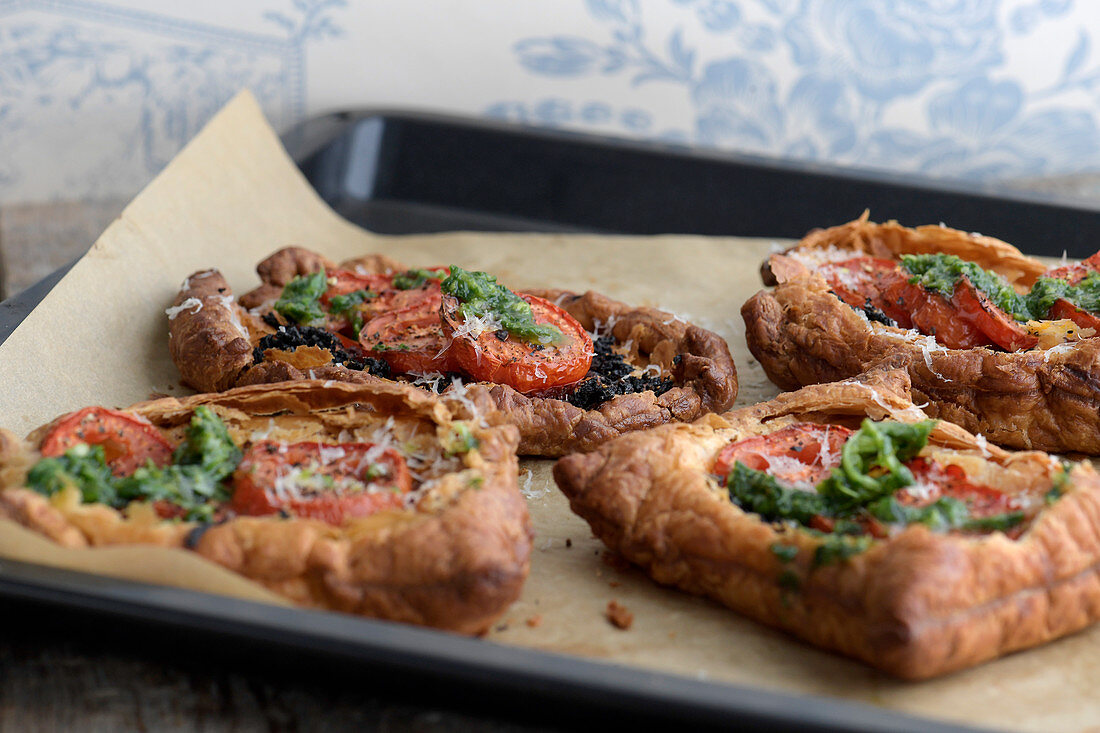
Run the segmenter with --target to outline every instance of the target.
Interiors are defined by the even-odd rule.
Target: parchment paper
[[[184,277],[201,268],[218,265],[238,294],[255,286],[254,263],[281,246],[298,243],[339,259],[368,252],[384,252],[418,266],[454,263],[494,272],[509,285],[593,288],[628,302],[657,305],[718,332],[730,342],[741,380],[740,405],[767,399],[777,392],[746,351],[739,306],[760,287],[756,266],[776,242],[680,236],[628,237],[464,233],[402,237],[375,236],[343,221],[319,200],[284,152],[251,96],[244,93],[231,102],[124,211],[87,254],[0,348],[0,372],[6,377],[0,399],[0,424],[22,434],[64,412],[89,404],[124,406],[155,393],[181,393],[176,372],[168,357],[166,308]],[[552,484],[548,461],[525,461],[520,471],[532,471],[527,494],[537,534],[531,576],[523,594],[488,638],[494,642],[539,648],[706,679],[846,698],[923,715],[1020,730],[1085,730],[1100,725],[1100,628],[946,678],[922,683],[901,683],[839,656],[815,650],[709,602],[656,586],[636,570],[618,570],[601,560],[601,548]],[[67,553],[9,523],[0,523],[0,556],[152,581],[277,602],[267,591],[181,551],[118,548]],[[632,629],[621,631],[608,624],[603,611],[613,598],[635,614]]]

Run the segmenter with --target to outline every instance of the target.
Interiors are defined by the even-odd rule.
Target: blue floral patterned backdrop
[[[512,0],[369,2],[337,0],[195,0],[191,3],[0,0],[0,201],[128,195],[142,185],[241,87],[251,88],[280,129],[311,113],[360,106],[423,108],[601,133],[987,182],[1100,170],[1100,4],[1076,0]]]
[[[918,172],[938,176],[987,180],[1094,169],[1100,164],[1100,60],[1092,51],[1092,37],[1085,26],[1066,22],[1072,0],[900,0],[667,0],[680,16],[677,24],[647,22],[654,4],[630,0],[588,0],[586,10],[599,27],[584,34],[531,36],[514,43],[515,60],[531,74],[565,81],[597,76],[617,78],[626,89],[660,84],[677,86],[693,114],[690,124],[663,128],[649,109],[559,97],[508,100],[489,106],[489,115],[547,125],[613,121],[622,129],[665,140],[761,152],[794,158]],[[1032,41],[1042,45],[1042,55],[1057,62],[1048,74],[1016,77],[1009,51],[1028,54]],[[684,28],[722,39],[722,44],[693,42]],[[1056,44],[1047,45],[1043,26],[1060,26]]]

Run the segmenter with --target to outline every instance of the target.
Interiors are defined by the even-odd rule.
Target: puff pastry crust
[[[430,478],[405,509],[385,511],[336,526],[308,518],[238,517],[210,525],[160,520],[147,504],[132,504],[122,511],[100,504],[82,504],[75,489],[47,497],[22,487],[26,471],[39,457],[35,449],[50,427],[45,425],[23,440],[0,430],[0,515],[42,533],[68,547],[140,544],[191,549],[202,557],[242,575],[303,606],[328,609],[470,633],[483,633],[518,595],[528,573],[532,533],[526,505],[517,487],[516,432],[513,428],[472,428],[479,447],[441,466],[421,466]],[[208,405],[223,419],[238,444],[247,445],[250,439],[335,442],[367,440],[381,428],[399,439],[427,445],[427,461],[432,459],[431,443],[451,425],[452,417],[438,399],[413,387],[378,381],[368,385],[339,382],[301,381],[284,385],[235,388],[223,393],[154,400],[127,408],[170,434],[183,431],[197,405]]]
[[[587,329],[609,331],[620,344],[631,343],[633,360],[640,366],[656,365],[676,386],[659,396],[650,391],[614,396],[593,409],[583,409],[559,398],[521,394],[505,384],[471,383],[458,392],[444,392],[441,397],[453,412],[467,418],[476,417],[488,425],[514,425],[520,430],[520,454],[556,457],[591,449],[620,434],[673,421],[690,421],[705,413],[727,409],[735,402],[738,388],[736,369],[727,344],[717,334],[677,319],[673,314],[647,307],[633,307],[591,291],[581,294],[560,290],[528,290],[531,294],[557,302]],[[377,377],[335,363],[303,368],[283,361],[253,363],[252,348],[274,329],[260,319],[293,277],[338,265],[299,246],[278,251],[256,268],[264,284],[234,301],[227,282],[215,269],[196,273],[186,280],[170,309],[170,352],[185,384],[203,391],[220,391],[235,386],[314,378],[363,383],[378,381]],[[407,269],[391,259],[375,254],[340,263],[339,267],[365,273],[390,273]]]
[[[952,421],[1003,446],[1059,452],[1074,451],[1100,455],[1100,337],[1087,338],[1044,351],[999,352],[984,348],[950,349],[937,345],[932,337],[919,337],[913,332],[869,321],[832,294],[824,279],[798,259],[782,255],[769,258],[764,279],[778,285],[752,296],[741,308],[749,349],[775,384],[784,389],[848,378],[881,364],[907,368],[912,381],[913,397],[930,416]],[[895,223],[875,224],[864,218],[839,227],[813,232],[790,252],[822,252],[833,246],[888,258],[907,253],[941,252],[955,254],[1002,274],[1014,285],[1029,287],[1047,267],[1001,241],[934,225],[909,230]]]
[[[901,369],[864,375],[861,380],[810,386],[755,406],[622,437],[589,454],[564,457],[554,465],[554,477],[575,510],[609,547],[645,569],[655,581],[712,598],[758,621],[789,632],[813,644],[851,656],[902,678],[919,679],[940,675],[1055,639],[1095,622],[1100,613],[1100,477],[1088,464],[1073,467],[1061,498],[1042,509],[1019,539],[1013,540],[998,532],[982,536],[934,533],[922,525],[912,525],[843,562],[813,568],[810,559],[822,538],[767,521],[741,510],[709,474],[717,452],[731,441],[804,421],[849,425],[865,416],[914,422],[926,416],[910,402],[908,375]],[[1007,491],[1049,489],[1056,467],[1050,456],[1039,452],[1008,453],[947,422],[939,422],[928,445],[983,479]],[[777,542],[799,547],[798,557],[787,565],[770,549]],[[798,590],[785,589],[780,575],[793,569],[802,580]]]

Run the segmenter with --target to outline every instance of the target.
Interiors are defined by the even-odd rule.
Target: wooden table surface
[[[299,669],[290,663],[259,668],[233,656],[233,648],[203,655],[212,663],[196,662],[193,648],[178,656],[158,644],[129,644],[125,631],[82,622],[66,613],[46,609],[0,606],[0,613],[0,732],[46,730],[156,730],[249,731],[255,730],[506,731],[551,730],[543,711],[531,710],[520,724],[492,712],[492,701],[468,700],[395,686],[372,676],[369,670],[349,670],[335,678],[315,665]],[[81,255],[125,206],[124,200],[96,202],[53,203],[0,206],[0,298],[8,298]],[[1100,200],[1100,175],[1026,181],[1019,187]],[[555,717],[557,728],[574,727]]]

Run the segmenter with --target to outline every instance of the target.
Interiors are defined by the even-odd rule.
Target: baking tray
[[[323,198],[347,218],[383,233],[408,233],[460,229],[650,233],[677,232],[785,237],[799,236],[814,225],[846,221],[868,206],[906,221],[943,220],[997,235],[995,211],[1013,215],[1014,242],[1040,252],[1039,235],[1065,231],[1056,248],[1079,255],[1100,240],[1100,213],[1078,206],[938,189],[923,181],[892,182],[821,169],[803,169],[787,164],[645,146],[590,137],[413,114],[356,112],[335,114],[311,120],[284,136],[289,149]],[[141,643],[155,645],[157,637],[194,640],[196,648],[246,649],[251,653],[351,666],[360,675],[410,681],[410,689],[448,689],[461,706],[538,725],[564,720],[666,721],[681,724],[767,730],[948,731],[969,729],[828,698],[796,695],[704,681],[337,614],[281,608],[168,587],[154,586],[0,559],[0,597],[13,604],[86,618],[90,616],[154,630]],[[0,342],[65,273],[67,266],[0,306]]]
[[[348,219],[379,233],[407,233],[459,229],[492,230],[586,231],[628,234],[689,234],[800,238],[813,228],[841,224],[869,209],[873,220],[895,219],[908,226],[943,222],[955,228],[1002,238],[1031,254],[1083,258],[1096,252],[1100,225],[1100,202],[1072,201],[986,186],[714,152],[693,151],[681,146],[634,143],[622,140],[428,114],[361,111],[335,113],[307,121],[283,137],[289,151],[326,202]]]

